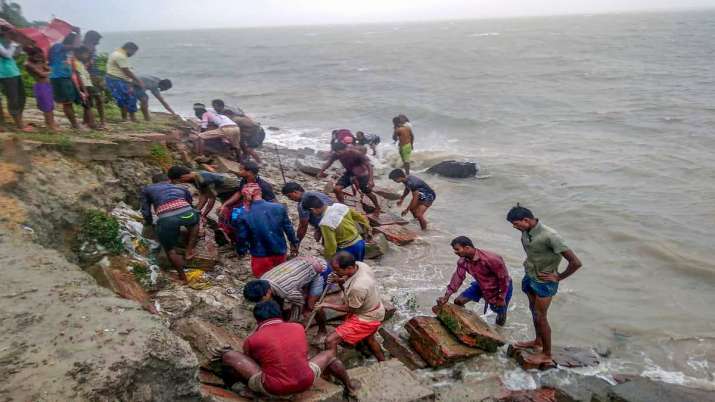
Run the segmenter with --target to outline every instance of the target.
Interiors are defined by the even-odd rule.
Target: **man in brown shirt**
[[[318,175],[318,177],[325,177],[325,171],[338,159],[345,169],[345,173],[339,178],[334,188],[335,195],[339,203],[344,203],[343,189],[356,184],[359,188],[372,202],[375,207],[375,213],[380,213],[380,208],[377,197],[371,192],[374,186],[373,173],[373,168],[367,156],[354,147],[348,146],[340,142],[333,144],[333,152],[328,160],[324,165]]]
[[[352,254],[341,250],[331,260],[333,272],[329,280],[340,285],[343,290],[343,304],[322,303],[316,308],[327,308],[337,311],[348,313],[345,320],[326,340],[326,349],[337,353],[338,343],[345,342],[353,346],[362,341],[366,342],[378,361],[384,361],[385,357],[380,345],[374,337],[385,316],[385,309],[382,303],[372,269],[368,265],[361,262],[356,262]]]

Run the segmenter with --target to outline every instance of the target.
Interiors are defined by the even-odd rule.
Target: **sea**
[[[401,317],[428,313],[448,282],[457,260],[448,243],[455,235],[468,235],[480,247],[503,255],[516,285],[504,334],[510,340],[524,340],[534,336],[526,296],[519,290],[524,256],[519,234],[504,218],[515,203],[530,207],[542,222],[556,229],[583,262],[583,268],[562,283],[549,312],[554,345],[594,346],[607,357],[589,373],[609,378],[614,373],[639,374],[669,382],[715,389],[715,25],[715,10],[671,13],[641,13],[355,25],[219,29],[215,30],[105,33],[100,50],[109,52],[126,41],[135,41],[141,50],[130,60],[138,73],[170,78],[175,86],[164,95],[176,110],[190,117],[192,104],[220,98],[247,111],[269,129],[267,141],[287,146],[327,149],[330,131],[339,127],[379,134],[383,139],[375,163],[382,185],[400,191],[400,186],[385,179],[387,171],[399,165],[396,147],[391,142],[392,117],[402,112],[412,121],[416,138],[413,171],[435,189],[439,197],[427,215],[432,227],[409,247],[395,247],[381,260],[378,274],[384,290],[401,307]],[[479,162],[478,178],[458,180],[432,176],[423,171],[439,161],[452,159]],[[494,364],[510,386],[533,387],[538,378],[497,357]],[[466,366],[464,370],[484,370],[478,365]],[[495,315],[489,312],[484,317],[492,323]],[[482,314],[482,304],[471,307]]]

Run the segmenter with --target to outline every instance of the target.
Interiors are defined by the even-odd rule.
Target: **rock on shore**
[[[0,397],[9,401],[129,401],[144,402],[197,400],[200,396],[196,378],[198,361],[187,343],[176,336],[154,315],[148,314],[137,302],[118,298],[109,290],[99,287],[93,278],[55,252],[29,242],[2,236],[0,240],[0,264],[3,268],[3,279],[0,283],[0,298],[5,300],[1,313],[0,359],[4,369]]]

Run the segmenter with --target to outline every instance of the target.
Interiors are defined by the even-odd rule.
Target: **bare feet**
[[[353,379],[354,380],[350,380],[350,386],[346,387],[345,392],[345,394],[346,398],[351,399],[356,399],[358,395],[357,393],[359,389],[360,389],[362,385],[359,380]]]
[[[512,345],[516,348],[521,349],[539,349],[543,348],[541,342],[535,339],[535,340],[524,342],[518,342]]]
[[[524,358],[527,362],[540,365],[545,364],[552,364],[553,362],[553,358],[550,354],[548,355],[547,355],[542,352],[536,352],[538,353],[531,354],[527,356]]]

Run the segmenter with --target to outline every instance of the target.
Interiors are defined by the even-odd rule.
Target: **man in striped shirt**
[[[261,276],[260,279],[249,282],[244,289],[244,297],[251,302],[256,302],[274,299],[283,305],[283,309],[290,311],[290,321],[299,321],[302,315],[308,315],[313,309],[326,284],[324,273],[327,274],[327,262],[323,258],[308,256],[301,256],[278,265]],[[325,332],[323,320],[318,316],[319,329]]]

